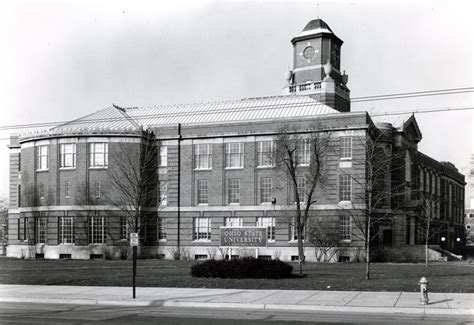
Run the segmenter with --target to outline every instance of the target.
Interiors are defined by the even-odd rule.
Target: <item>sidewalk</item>
[[[419,293],[403,292],[326,291],[280,290],[208,289],[204,288],[137,288],[136,299],[132,299],[132,287],[101,287],[14,285],[0,285],[0,302],[56,303],[61,304],[145,306],[187,307],[200,308],[234,308],[251,309],[317,311],[334,312],[359,312],[424,315],[474,315],[474,293],[429,293],[429,305],[421,306],[419,300]]]

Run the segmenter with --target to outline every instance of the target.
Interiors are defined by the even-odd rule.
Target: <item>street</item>
[[[208,325],[219,324],[293,324],[297,322],[301,324],[382,324],[474,324],[473,316],[418,316],[387,314],[302,312],[251,310],[175,308],[150,306],[146,307],[131,307],[91,305],[85,306],[54,304],[8,303],[2,303],[0,307],[0,324],[109,324],[190,324],[197,325],[204,324]]]

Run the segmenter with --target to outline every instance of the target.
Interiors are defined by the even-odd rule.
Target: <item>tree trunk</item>
[[[429,234],[429,224],[428,224],[425,236],[425,266],[427,269],[428,265],[428,250]]]
[[[365,273],[366,280],[370,280],[370,241],[371,235],[370,226],[371,220],[370,213],[369,211],[367,218],[366,240],[366,275]]]
[[[303,272],[304,254],[302,237],[303,231],[302,232],[302,227],[297,227],[298,229],[298,253],[299,259],[298,257],[299,263],[299,275],[302,276]]]

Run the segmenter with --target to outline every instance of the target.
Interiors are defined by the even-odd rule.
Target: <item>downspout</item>
[[[180,224],[181,226],[180,211],[180,194],[181,196],[180,188],[181,166],[181,138],[182,140],[181,131],[181,123],[178,123],[178,152],[177,183],[178,181],[177,190],[178,193],[177,198],[177,226],[178,230],[177,235],[177,248],[179,253],[180,251],[180,237],[181,229]]]

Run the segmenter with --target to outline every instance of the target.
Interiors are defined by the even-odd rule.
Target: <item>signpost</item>
[[[235,247],[239,247],[256,248],[256,257],[258,257],[258,247],[267,247],[267,227],[220,227],[220,246],[229,249],[229,260],[231,257],[231,250]]]
[[[139,244],[139,240],[138,233],[130,233],[130,246],[132,246],[133,252],[133,299],[137,298],[136,297],[136,266],[137,252],[137,248]]]

